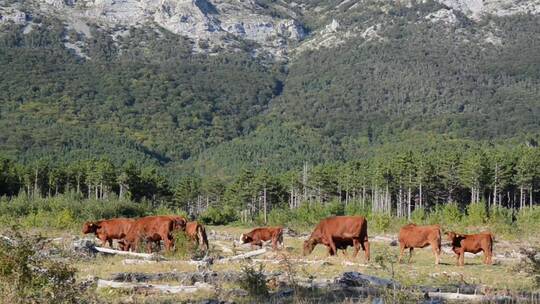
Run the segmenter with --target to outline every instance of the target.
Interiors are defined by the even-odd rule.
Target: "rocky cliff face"
[[[334,1],[311,3],[313,2],[301,0],[297,3],[289,0],[273,1],[242,0],[24,0],[25,11],[20,8],[19,1],[7,0],[0,0],[0,22],[32,23],[32,14],[52,15],[65,21],[67,27],[89,36],[88,25],[93,24],[106,29],[114,35],[123,33],[128,27],[161,27],[173,33],[190,38],[194,43],[193,51],[210,53],[218,50],[238,47],[238,42],[249,41],[253,46],[255,54],[265,54],[277,58],[287,58],[292,52],[322,47],[333,47],[353,38],[385,40],[379,34],[379,29],[386,25],[379,20],[369,20],[362,25],[344,26],[340,23],[342,16],[372,9],[375,2],[384,13],[389,7],[398,3],[386,0],[344,0],[336,6]],[[538,14],[540,10],[540,0],[436,0],[445,7],[430,13],[422,19],[426,22],[441,22],[451,26],[457,24],[456,11],[475,21],[479,20],[486,15],[496,15],[501,16],[520,13]],[[308,37],[305,27],[297,17],[298,13],[318,21],[318,25]],[[412,0],[399,1],[399,5],[414,6]],[[494,33],[486,33],[490,38]]]
[[[252,0],[241,1],[229,0],[215,0],[211,2],[206,0],[36,0],[27,2],[30,8],[42,14],[55,16],[66,21],[67,25],[72,28],[79,29],[89,24],[94,24],[114,31],[119,28],[153,26],[157,26],[168,30],[173,33],[190,38],[194,41],[195,51],[202,52],[207,52],[214,47],[222,48],[231,46],[235,40],[248,40],[255,43],[259,49],[277,57],[284,57],[291,46],[305,39],[306,33],[301,23],[291,17],[278,17],[269,15],[262,7]],[[18,10],[15,4],[10,5],[0,2],[0,21],[5,22],[10,20],[19,23],[25,22],[27,18],[26,14]],[[197,46],[202,44],[207,46],[203,49]]]

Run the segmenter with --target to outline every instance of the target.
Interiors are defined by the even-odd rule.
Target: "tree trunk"
[[[408,192],[408,219],[410,222],[411,218],[411,213],[412,209],[411,202],[411,189],[409,185]]]
[[[422,182],[420,182],[419,189],[419,204],[420,208],[421,208],[425,207],[423,205],[423,186]]]
[[[36,193],[39,197],[40,195],[38,187],[38,174],[39,172],[37,167],[35,170],[34,187],[34,191],[33,195],[36,196]]]
[[[362,202],[362,206],[364,209],[365,205],[365,200],[366,192],[366,188],[367,187],[363,186],[362,193],[362,199],[361,197]]]
[[[498,165],[496,162],[495,167],[494,185],[493,194],[493,205],[497,205],[498,180]]]
[[[265,186],[264,189],[264,197],[263,195],[264,202],[263,200],[264,206],[264,221],[266,225],[267,221],[267,190]]]
[[[524,208],[523,207],[523,202],[524,204],[523,200],[524,198],[523,192],[523,188],[524,187],[520,186],[520,209]]]
[[[529,190],[529,197],[530,195],[529,202],[530,208],[534,207],[533,206],[533,187],[531,186]]]

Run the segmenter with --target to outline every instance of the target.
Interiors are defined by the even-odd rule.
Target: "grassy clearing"
[[[257,270],[261,262],[266,272],[280,271],[284,273],[293,273],[296,278],[326,279],[331,280],[347,271],[355,271],[389,279],[393,278],[406,287],[423,286],[453,288],[457,289],[461,284],[473,284],[479,286],[479,291],[494,290],[498,293],[538,290],[532,279],[518,267],[519,260],[499,260],[495,257],[495,265],[487,266],[482,264],[482,256],[465,259],[466,267],[455,266],[455,255],[443,254],[440,265],[435,265],[431,248],[415,249],[411,264],[396,264],[399,247],[390,245],[386,242],[375,241],[372,234],[371,249],[371,262],[366,264],[362,250],[356,258],[352,257],[353,249],[349,248],[347,257],[340,252],[338,256],[328,257],[326,247],[318,245],[310,256],[304,257],[302,253],[303,238],[284,236],[285,249],[275,252],[269,252],[250,260],[212,265],[210,269],[216,271],[240,271],[248,265]],[[134,272],[141,273],[185,272],[197,272],[197,266],[186,263],[187,257],[167,254],[168,261],[164,262],[146,264],[126,265],[122,262],[128,257],[99,255],[92,259],[75,259],[70,265],[77,270],[76,277],[79,282],[89,277],[97,277],[103,279],[109,279],[116,273]],[[160,294],[147,291],[137,291],[102,289],[96,291],[99,298],[112,303],[122,303],[127,300],[137,303],[162,303],[203,300],[212,298],[233,299],[238,303],[250,302],[240,296],[230,295],[230,291],[239,288],[239,282],[225,282],[220,284],[215,292],[203,292],[195,294],[173,295]],[[520,247],[540,243],[538,238],[527,237],[520,240],[509,240],[498,237],[494,247],[495,255],[516,250]],[[209,234],[215,233],[229,236],[236,240],[240,234],[250,229],[228,226],[206,227]],[[59,244],[66,249],[74,235],[69,231],[46,231],[32,230],[48,237],[65,237],[64,241]],[[232,254],[221,252],[217,242],[233,250],[233,242],[229,240],[214,241],[210,238],[211,256],[227,256]],[[310,299],[320,297],[321,301],[337,295],[322,290],[303,290],[310,295]],[[171,278],[158,281],[148,282],[175,285],[181,284]],[[295,303],[309,303],[300,299],[290,300]],[[299,263],[300,258],[314,263]],[[270,291],[277,291],[276,286],[270,287]],[[75,236],[82,236],[81,232],[76,232]],[[282,263],[268,263],[277,260]],[[347,296],[340,295],[341,299]]]

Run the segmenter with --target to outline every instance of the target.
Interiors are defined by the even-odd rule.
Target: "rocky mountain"
[[[380,39],[377,29],[385,25],[375,18],[380,13],[388,12],[389,8],[396,5],[410,7],[426,2],[409,1],[365,0],[294,1],[286,0],[110,0],[31,0],[17,1],[1,0],[0,5],[0,22],[12,22],[29,25],[28,32],[36,21],[32,18],[37,15],[51,16],[62,20],[66,26],[87,37],[91,36],[89,26],[96,26],[105,30],[113,37],[129,35],[129,28],[136,27],[163,29],[175,34],[189,38],[194,42],[193,51],[201,53],[215,53],[225,49],[238,49],[238,41],[247,41],[254,44],[253,55],[267,54],[279,59],[286,58],[297,49],[303,50],[321,46],[332,47],[354,37],[366,39]],[[502,16],[518,14],[538,14],[540,10],[540,0],[519,1],[515,0],[437,0],[441,8],[424,16],[425,22],[441,22],[452,25],[457,23],[456,13],[477,22],[486,16]],[[366,15],[366,11],[374,14],[361,25],[347,23],[342,21],[351,16]],[[486,39],[497,40],[495,32],[486,33]],[[66,46],[76,48],[71,41]]]
[[[442,137],[441,141],[463,138],[484,142],[516,140],[540,134],[540,0],[401,0],[0,0],[0,130],[0,153],[28,161],[47,156],[59,161],[105,156],[118,163],[130,159],[162,165],[175,174],[196,169],[211,173],[264,165],[279,171],[301,166],[304,161],[315,163],[360,157],[381,144],[399,148],[412,134],[426,140]]]

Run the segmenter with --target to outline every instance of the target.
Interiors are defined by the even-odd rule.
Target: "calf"
[[[402,257],[405,249],[409,248],[409,257],[408,261],[410,264],[414,248],[423,248],[429,246],[432,248],[435,258],[435,264],[439,264],[440,260],[441,244],[441,234],[439,225],[419,226],[412,223],[402,227],[399,232],[400,254],[398,259],[398,263],[401,262]]]
[[[196,243],[204,252],[207,252],[209,248],[207,236],[204,226],[196,221],[191,221],[193,222],[188,222],[185,229],[186,235],[191,241]]]
[[[253,246],[257,245],[262,247],[264,242],[272,240],[272,247],[275,251],[277,249],[277,245],[283,246],[283,227],[259,227],[261,228],[256,228],[249,232],[241,235],[241,242],[244,244],[249,243]]]
[[[96,221],[91,222],[91,221],[83,223],[82,233],[86,234],[90,233],[94,233],[102,242],[102,246],[106,246],[107,242],[111,248],[113,239],[122,239],[124,238],[134,222],[134,219],[120,218],[113,219]]]
[[[361,216],[335,216],[321,220],[312,233],[309,239],[304,242],[303,251],[304,255],[310,254],[318,243],[329,247],[329,253],[336,253],[337,251],[336,240],[347,240],[347,242],[352,241],[354,248],[355,248],[354,257],[356,257],[361,246],[365,253],[365,257],[368,262],[370,258],[367,224],[367,220]]]
[[[484,264],[492,264],[493,244],[494,237],[492,233],[488,232],[484,232],[477,234],[466,235],[464,234],[458,234],[454,232],[445,232],[446,235],[452,246],[452,250],[457,254],[457,266],[464,266],[464,260],[465,252],[469,252],[475,254],[481,251],[485,252],[484,253]]]
[[[124,240],[123,249],[126,250],[134,249],[138,248],[141,240],[146,241],[146,248],[148,253],[152,253],[152,243],[156,243],[159,244],[160,240],[164,242],[166,251],[170,251],[174,245],[174,242],[172,232],[176,230],[181,230],[185,229],[185,220],[180,217],[177,218],[173,216],[150,216],[146,217],[140,218],[133,223]]]

